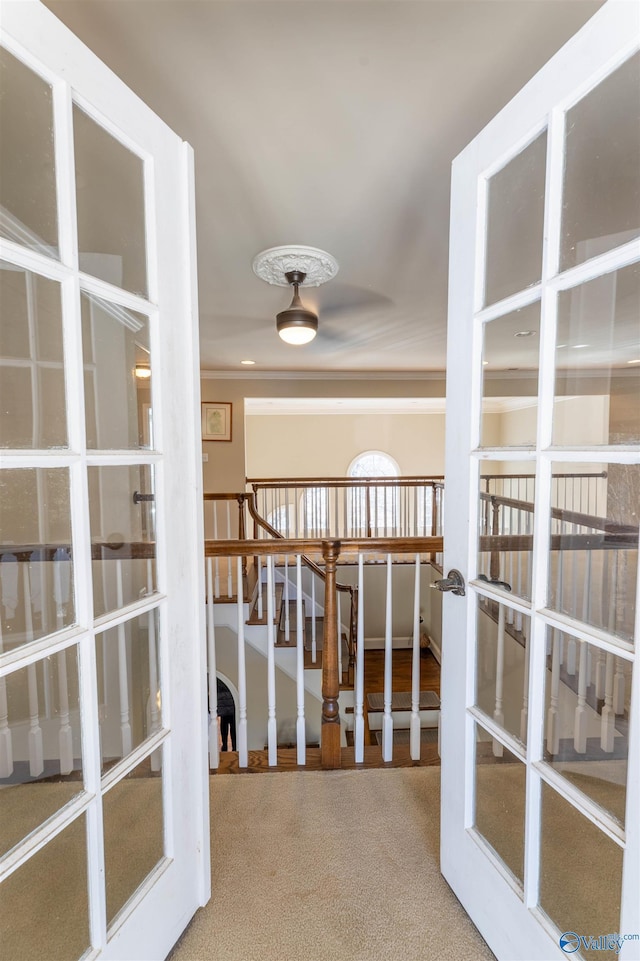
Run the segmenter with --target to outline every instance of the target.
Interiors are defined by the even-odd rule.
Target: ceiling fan
[[[336,322],[342,315],[390,304],[389,299],[371,291],[343,284],[336,284],[334,292],[322,304],[321,317],[329,322],[318,328],[318,303],[313,303],[312,307],[301,302],[299,287],[318,287],[335,277],[339,269],[338,261],[325,251],[312,247],[297,245],[287,245],[264,250],[255,257],[253,263],[254,273],[261,279],[271,284],[293,287],[293,298],[290,306],[276,315],[276,326],[279,336],[287,343],[297,345],[309,343],[319,334],[322,340],[345,344],[353,341]]]

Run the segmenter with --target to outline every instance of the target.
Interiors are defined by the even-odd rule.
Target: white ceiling
[[[47,5],[195,150],[202,369],[234,371],[421,371],[445,368],[449,185],[450,164],[458,152],[602,4],[597,0],[307,0],[120,0],[47,0]],[[341,264],[337,278],[322,288],[303,290],[303,300],[320,310],[320,332],[313,344],[299,348],[283,345],[275,333],[275,314],[289,304],[289,292],[255,278],[251,266],[255,254],[266,247],[294,243],[326,248]],[[241,359],[256,360],[255,368],[240,367]]]

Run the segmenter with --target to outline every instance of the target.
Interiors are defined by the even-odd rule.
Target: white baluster
[[[524,645],[524,668],[523,691],[523,701],[520,718],[520,738],[523,743],[527,743],[528,709],[528,694],[529,672],[529,639],[524,632],[524,621],[523,623]]]
[[[615,658],[615,669],[613,689],[613,710],[616,715],[620,715],[624,713],[625,707],[625,686],[624,661],[620,658]]]
[[[237,731],[238,763],[240,768],[248,768],[248,742],[247,719],[247,692],[244,626],[245,622],[243,597],[238,593],[237,602],[237,627],[238,649],[238,678],[239,712]],[[242,557],[237,557],[237,572],[240,579],[242,575]]]
[[[45,568],[43,551],[37,550],[30,555],[29,567],[32,614],[41,614],[41,636],[49,635],[48,618],[48,599],[46,595]],[[44,712],[44,717],[49,720],[52,716],[52,690],[51,671],[49,659],[45,658],[42,662],[43,678]]]
[[[571,612],[573,617],[578,617],[578,601],[577,597],[578,581],[578,575],[577,552],[573,550],[571,556],[572,583],[571,588],[572,599],[571,602]],[[567,641],[566,658],[566,670],[569,675],[575,676],[577,667],[577,640],[573,636],[569,636]],[[577,526],[572,524],[572,529],[573,533],[577,533]]]
[[[125,624],[119,624],[117,628],[118,646],[118,671],[122,757],[130,753],[132,749],[132,738],[129,708],[129,694],[128,671],[126,641],[126,629]],[[123,602],[122,561],[119,557],[116,561],[116,579],[117,607],[122,608]]]
[[[71,773],[74,765],[73,752],[73,736],[70,720],[66,651],[60,651],[57,656],[58,690],[60,725],[58,737],[60,764],[60,773],[64,775]],[[54,558],[53,570],[54,599],[56,607],[56,629],[61,630],[64,625],[64,605],[68,602],[69,580],[64,575],[69,571],[67,566],[70,562],[65,551],[66,559]]]
[[[261,621],[263,617],[263,595],[262,572],[262,561],[261,557],[258,557],[257,571],[258,583],[258,596],[257,601],[258,617]]]
[[[606,658],[604,704],[601,717],[601,749],[609,753],[613,752],[615,732],[614,726],[615,718],[615,712],[613,706],[614,655],[607,653]]]
[[[38,777],[44,771],[43,740],[42,731],[39,722],[39,708],[37,682],[36,665],[32,664],[27,667],[28,677],[29,726],[28,745],[30,772],[31,777]],[[24,601],[25,609],[25,630],[27,643],[34,639],[28,565],[24,562],[23,567]]]
[[[219,754],[217,712],[217,676],[214,607],[214,596],[212,558],[207,557],[207,642],[209,725],[208,731],[209,751],[209,764],[211,769],[217,769],[219,765]]]
[[[392,577],[392,561],[391,554],[387,554],[386,606],[385,631],[384,693],[384,712],[382,722],[382,758],[385,762],[393,760],[393,732],[392,703]]]
[[[8,705],[6,687],[6,677],[0,678],[0,778],[9,778],[13,771],[13,762],[12,735],[8,719]],[[0,655],[3,651],[2,628],[2,621],[0,617]]]
[[[355,698],[354,733],[355,761],[360,764],[364,759],[364,627],[364,597],[363,554],[359,551],[358,558],[358,595],[357,628],[356,671]]]
[[[215,561],[215,597],[220,598],[220,579],[219,558],[216,554]],[[218,501],[213,501],[214,510],[213,514],[214,526],[214,539],[218,540]]]
[[[288,562],[288,557],[285,555],[285,561],[284,574],[285,578],[284,587],[284,597],[285,619],[285,642],[289,643],[290,637],[290,621],[289,598],[289,585]]]
[[[155,734],[160,728],[160,713],[161,695],[158,672],[157,652],[156,619],[155,611],[149,611],[147,615],[147,626],[150,694],[150,734]],[[151,755],[150,762],[151,770],[155,772],[160,771],[162,766],[162,751],[159,747]],[[152,560],[147,560],[147,590],[150,595],[153,590],[153,573]],[[210,558],[208,565],[210,569]]]
[[[231,558],[228,557],[226,562],[227,564],[227,595],[230,599],[233,595],[233,590],[232,575],[233,571]],[[226,500],[226,519],[227,539],[231,540],[231,525],[230,502]],[[242,579],[238,583],[238,595],[242,593],[241,589]]]
[[[588,665],[588,646],[586,641],[580,641],[580,649],[578,679],[578,701],[575,709],[574,724],[574,748],[577,753],[586,753],[587,727],[586,700]]]
[[[413,623],[412,677],[412,696],[410,730],[410,755],[412,760],[416,761],[420,760],[421,752],[420,695],[420,555],[416,553],[415,561],[414,600]]]
[[[296,555],[296,652],[297,715],[296,730],[297,764],[303,766],[306,762],[305,698],[304,671],[303,616],[302,578],[301,561],[301,555]]]
[[[559,734],[558,707],[561,657],[562,653],[562,637],[559,631],[553,629],[553,638],[552,666],[551,675],[550,702],[547,718],[547,749],[550,754],[557,755],[559,748]]]
[[[311,641],[312,663],[316,664],[317,656],[317,638],[316,615],[316,595],[315,574],[311,571],[311,587],[312,609],[311,636]]]
[[[273,766],[277,765],[277,738],[276,701],[274,631],[274,591],[273,556],[267,556],[267,624],[268,646],[268,722],[267,726],[269,765]]]
[[[503,700],[504,668],[505,616],[505,605],[499,603],[499,608],[497,632],[496,669],[496,682],[495,705],[493,716],[494,720],[500,725],[504,725]],[[493,753],[495,757],[503,757],[503,746],[495,739],[493,739]]]

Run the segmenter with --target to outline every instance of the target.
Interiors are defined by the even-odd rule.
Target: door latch
[[[511,585],[504,581],[492,579],[490,579],[484,574],[478,574],[477,580],[482,581],[491,585],[497,587],[501,588],[508,592],[512,591]]]
[[[434,589],[444,592],[450,592],[457,596],[465,596],[465,582],[461,573],[456,569],[451,569],[448,573],[447,577],[439,580],[429,586]]]

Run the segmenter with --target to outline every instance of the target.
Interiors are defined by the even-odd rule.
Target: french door
[[[532,961],[565,956],[640,958],[640,676],[638,664],[638,529],[640,506],[640,12],[637,3],[608,2],[455,160],[452,181],[446,473],[445,571],[460,570],[467,593],[448,593],[444,600],[442,699],[442,815],[441,862],[443,874],[498,958]]]
[[[144,959],[164,958],[199,905],[209,900],[209,881],[201,498],[199,451],[199,376],[191,151],[42,5],[29,1],[2,4],[0,239],[0,865],[3,955],[7,957]]]

